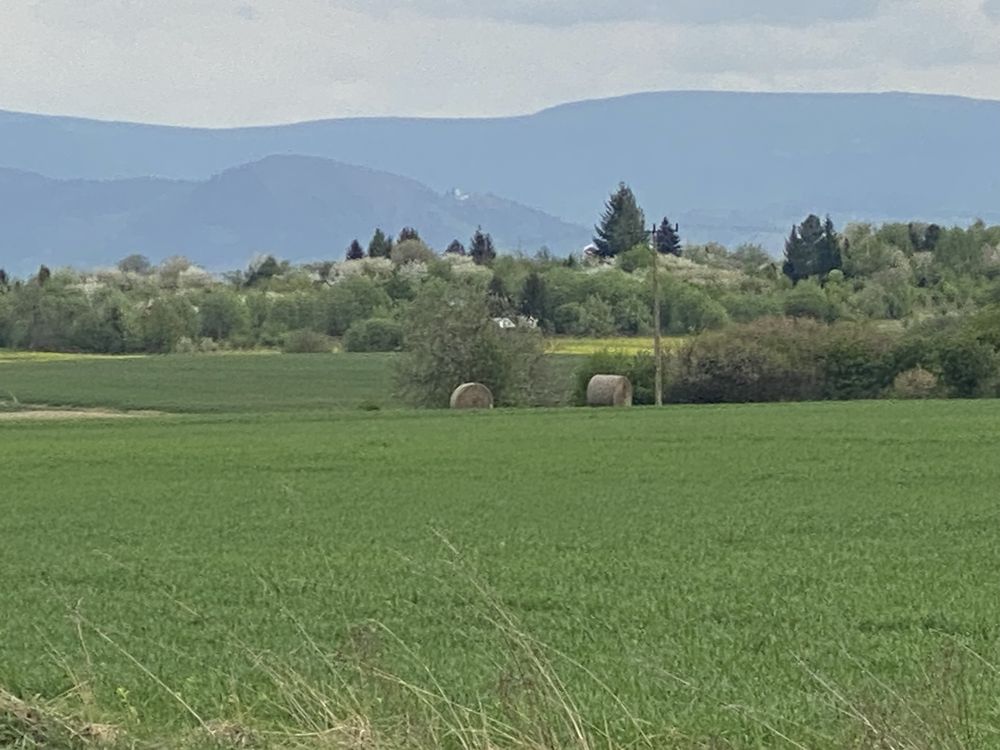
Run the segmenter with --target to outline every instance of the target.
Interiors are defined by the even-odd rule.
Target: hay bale
[[[456,388],[451,397],[450,403],[451,409],[492,409],[494,405],[493,395],[489,388],[479,383],[467,383]]]
[[[587,405],[593,407],[628,407],[632,405],[633,399],[633,392],[632,385],[628,378],[618,375],[599,375],[592,376],[587,389]]]

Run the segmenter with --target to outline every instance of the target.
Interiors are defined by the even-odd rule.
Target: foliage
[[[492,238],[488,233],[483,233],[481,226],[476,231],[470,241],[469,245],[468,254],[477,265],[491,266],[496,258],[496,252]]]
[[[380,319],[370,319],[352,324],[345,334],[344,343],[345,350],[349,352],[391,352],[398,351],[402,348],[403,332],[402,325],[394,320]]]
[[[332,340],[324,334],[308,329],[287,332],[284,336],[282,342],[282,352],[286,354],[321,354],[331,352],[333,345]]]
[[[647,232],[644,215],[636,200],[634,193],[623,181],[614,193],[608,199],[599,224],[595,229],[594,245],[597,249],[597,255],[606,258],[613,258],[639,245],[647,245]]]
[[[664,217],[657,230],[655,238],[657,252],[661,254],[679,256],[682,254],[680,235],[678,234],[679,226],[675,224],[671,224],[668,218]]]
[[[332,336],[342,336],[353,322],[371,318],[391,308],[392,301],[385,289],[373,278],[361,275],[355,275],[347,278],[326,290],[322,303],[324,310],[325,332]]]
[[[630,354],[625,352],[610,350],[591,353],[578,366],[574,374],[573,403],[582,406],[588,402],[586,397],[588,385],[594,375],[603,374],[627,376],[633,387],[633,403],[637,405],[652,405],[655,401],[655,359],[649,351],[641,351]]]
[[[935,373],[918,366],[899,373],[894,379],[892,387],[889,394],[891,398],[900,399],[924,399],[933,398],[940,393],[939,381]]]
[[[525,279],[521,294],[521,311],[524,315],[532,317],[538,320],[545,320],[549,314],[549,297],[545,278],[537,271],[531,271]]]
[[[428,282],[413,302],[406,320],[404,334],[404,356],[399,365],[398,384],[400,392],[407,401],[416,405],[430,407],[446,407],[454,388],[466,382],[481,382],[490,388],[498,405],[529,404],[541,379],[543,343],[537,331],[527,329],[503,330],[492,321],[487,296],[483,289],[471,282]]]
[[[407,226],[402,229],[399,234],[397,240],[397,245],[408,241],[415,241],[419,242],[422,241],[418,231],[414,227]]]
[[[830,321],[836,318],[836,310],[831,304],[823,288],[813,280],[808,280],[798,284],[791,290],[786,295],[783,307],[784,314],[790,317],[810,318],[822,321]]]
[[[152,272],[153,266],[148,257],[140,254],[132,254],[123,259],[117,264],[117,268],[124,273],[133,273],[141,275],[147,275]]]
[[[783,267],[784,274],[795,283],[808,278],[824,279],[829,272],[842,267],[840,239],[829,216],[824,222],[815,215],[810,215],[798,226],[793,228],[785,247],[785,261]]]
[[[390,258],[393,245],[392,239],[385,235],[381,228],[377,228],[369,244],[367,253],[369,258]]]
[[[651,252],[645,240],[616,255],[614,263],[561,260],[545,252],[533,256],[495,255],[488,235],[481,231],[476,258],[493,257],[487,266],[454,252],[438,255],[418,240],[406,240],[398,246],[378,231],[372,239],[376,257],[344,261],[324,260],[297,266],[268,255],[256,258],[247,268],[217,277],[178,255],[143,273],[144,258],[124,259],[122,269],[60,270],[46,274],[0,281],[0,344],[19,349],[94,353],[165,352],[185,337],[193,341],[210,336],[225,350],[280,347],[287,332],[309,329],[339,338],[355,323],[372,318],[403,320],[411,303],[426,283],[474,278],[491,285],[491,307],[496,316],[530,315],[546,333],[598,336],[645,336],[652,332]],[[920,328],[919,321],[941,318],[972,320],[1000,302],[1000,227],[936,228],[916,223],[879,225],[849,224],[838,241],[844,265],[793,282],[760,247],[746,244],[731,251],[718,244],[686,245],[683,257],[658,254],[662,330],[673,335],[689,335],[777,315],[832,321],[899,321],[904,329]],[[796,228],[796,242],[813,237],[813,250],[828,242],[833,228],[813,217]],[[1000,330],[1000,320],[985,321],[970,336],[998,351],[1000,342],[981,331]],[[926,366],[945,382],[938,346]],[[989,377],[977,382],[977,392],[990,393]],[[948,392],[968,392],[968,385],[946,386]],[[164,311],[174,308],[181,313],[180,319]]]
[[[245,284],[249,288],[268,281],[282,273],[288,270],[288,263],[284,261],[280,261],[272,255],[267,255],[252,262],[249,266],[246,273]]]
[[[399,265],[403,265],[411,263],[428,263],[432,261],[436,258],[435,252],[419,239],[403,239],[396,243],[391,252],[391,258],[394,264]]]
[[[791,323],[762,321],[757,327],[737,326],[728,331],[701,335],[670,355],[665,400],[678,403],[735,403],[817,399],[822,390],[817,360],[799,344],[812,333]]]
[[[243,299],[230,290],[217,289],[206,292],[198,300],[197,305],[202,336],[211,338],[218,342],[234,337],[245,332],[249,327],[249,311]]]
[[[448,246],[445,251],[446,255],[464,256],[467,254],[465,246],[457,239],[454,239]]]
[[[182,297],[168,296],[152,300],[140,317],[140,333],[143,351],[157,353],[171,353],[182,338],[195,339],[198,335],[200,327],[197,311],[191,303]]]
[[[365,256],[365,251],[358,240],[354,239],[349,246],[346,252],[346,260],[350,261],[355,260],[362,260]]]

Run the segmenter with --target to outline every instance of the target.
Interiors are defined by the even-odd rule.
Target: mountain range
[[[40,264],[87,266],[107,264],[135,251],[156,258],[182,254],[218,270],[242,267],[251,255],[268,252],[294,259],[341,258],[352,239],[358,238],[365,246],[376,225],[392,233],[407,225],[417,225],[422,237],[434,247],[443,248],[455,238],[467,242],[480,224],[490,228],[501,247],[535,249],[550,241],[562,247],[581,247],[589,240],[589,232],[522,205],[487,194],[438,193],[411,179],[315,157],[275,156],[226,170],[206,180],[172,180],[161,178],[130,178],[115,180],[58,180],[23,171],[0,169],[0,266],[27,271]]]
[[[796,94],[665,92],[567,104],[527,116],[485,119],[362,118],[219,130],[146,125],[0,112],[0,191],[18,207],[0,209],[0,255],[44,253],[71,262],[110,260],[124,248],[149,254],[181,251],[212,267],[267,249],[290,258],[339,256],[346,240],[368,237],[375,226],[415,225],[436,245],[467,236],[480,223],[507,249],[535,250],[542,243],[561,253],[585,243],[610,191],[622,180],[630,182],[650,220],[669,214],[687,241],[758,242],[777,252],[790,224],[811,212],[830,214],[840,224],[849,220],[1000,221],[1000,102],[915,94]]]

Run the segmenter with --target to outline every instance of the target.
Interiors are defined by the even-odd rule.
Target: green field
[[[278,355],[280,354],[248,354],[132,357],[18,356],[0,356],[0,399],[53,406],[94,407],[186,413],[264,413],[369,407],[400,408],[395,392],[393,354]],[[550,382],[546,386],[547,400],[556,405],[567,401],[576,356],[550,355]]]
[[[531,747],[609,747],[570,740],[575,715],[620,747],[985,748],[1000,744],[1000,603],[997,546],[1000,402],[802,404],[597,411],[566,409],[469,413],[358,410],[355,401],[375,397],[388,374],[378,357],[220,357],[0,364],[0,387],[24,401],[160,409],[188,414],[120,421],[38,423],[0,420],[0,686],[23,698],[126,728],[131,736],[176,748],[203,721],[224,720],[263,731],[263,745],[305,744],[356,713],[399,741],[378,747],[481,747],[453,729],[477,723],[461,705],[501,723],[488,728],[501,747],[504,732],[550,726]],[[332,397],[323,373],[336,369]],[[0,747],[4,746],[4,708],[0,699]]]

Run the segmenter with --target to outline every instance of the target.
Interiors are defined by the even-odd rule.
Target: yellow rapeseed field
[[[576,338],[562,337],[548,339],[546,348],[549,353],[556,354],[567,354],[586,355],[606,350],[633,354],[653,350],[653,337]],[[684,337],[663,337],[663,351],[669,351],[678,347],[685,341]]]

